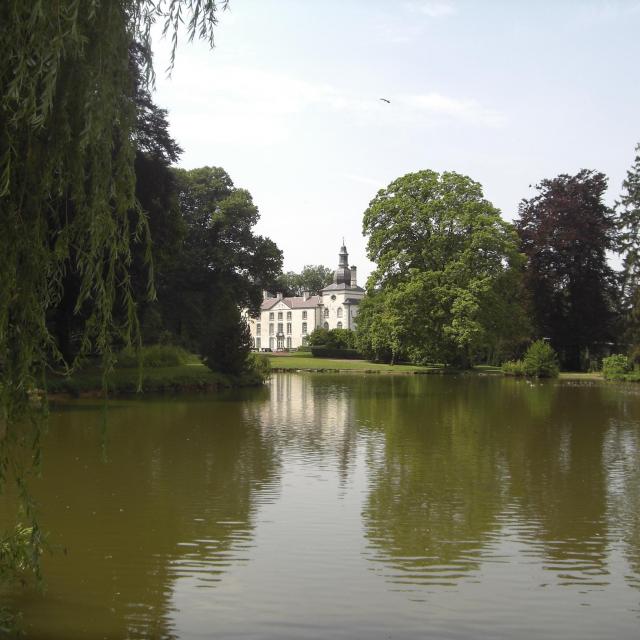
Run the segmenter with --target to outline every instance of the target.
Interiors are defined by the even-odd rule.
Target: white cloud
[[[424,113],[470,124],[480,125],[492,127],[499,127],[505,124],[506,119],[504,115],[497,111],[484,107],[475,100],[471,99],[458,99],[449,97],[436,93],[431,93],[420,95],[407,95],[399,97],[397,101],[411,111]]]
[[[313,126],[308,119],[321,114],[326,126],[332,126],[333,117],[357,127],[427,127],[450,123],[486,127],[498,127],[504,123],[504,117],[496,111],[485,107],[473,99],[461,99],[434,93],[379,96],[360,94],[334,86],[259,68],[222,63],[205,70],[184,65],[172,80],[158,79],[159,104],[171,104],[170,118],[175,135],[185,145],[198,145],[198,141],[211,145],[224,143],[248,146],[273,147],[298,135],[301,127]],[[390,98],[390,104],[381,101],[380,97]]]
[[[368,177],[357,174],[350,173],[343,174],[343,178],[369,186],[380,188],[382,182],[381,180]]]
[[[411,11],[423,14],[431,18],[435,18],[448,16],[456,14],[458,11],[456,6],[451,2],[444,0],[414,0],[404,4]]]

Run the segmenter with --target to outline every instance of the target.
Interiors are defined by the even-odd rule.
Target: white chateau
[[[310,295],[305,291],[301,297],[283,297],[281,292],[274,297],[264,297],[258,317],[248,318],[254,349],[261,350],[268,348],[272,350],[295,349],[305,344],[308,334],[318,327],[329,329],[343,328],[354,329],[360,301],[366,292],[357,285],[357,270],[355,266],[348,267],[348,253],[344,244],[340,250],[338,267],[334,274],[333,283],[324,288],[320,295]]]

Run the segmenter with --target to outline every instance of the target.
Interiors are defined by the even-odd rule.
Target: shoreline
[[[231,376],[211,371],[201,364],[192,364],[177,367],[147,368],[141,372],[136,369],[115,370],[107,380],[106,397],[139,397],[152,394],[171,395],[218,392],[228,390],[262,386],[264,382],[254,375],[240,376]],[[404,376],[411,375],[452,376],[507,377],[496,367],[481,366],[468,371],[435,366],[427,367],[411,365],[383,365],[362,361],[344,360],[346,361],[319,362],[317,366],[299,366],[299,362],[291,362],[289,366],[272,365],[271,373],[281,373],[348,374]],[[105,397],[101,371],[93,369],[77,373],[70,377],[52,376],[47,380],[46,396],[51,400],[74,399],[96,399]],[[600,373],[562,372],[556,380],[564,381],[615,382],[605,380]],[[46,390],[39,390],[34,393],[43,394]]]

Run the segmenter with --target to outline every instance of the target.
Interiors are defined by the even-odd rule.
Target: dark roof
[[[292,309],[313,308],[321,302],[320,296],[311,296],[306,299],[300,296],[299,297],[273,298],[268,298],[264,299],[261,305],[261,310],[266,311],[271,309],[279,302],[283,302],[288,307]]]
[[[339,290],[364,292],[365,290],[358,286],[352,286],[345,283],[337,284],[333,283],[324,288],[323,291],[330,291]]]
[[[343,302],[346,304],[359,304],[361,301],[361,299],[359,298],[348,298]]]

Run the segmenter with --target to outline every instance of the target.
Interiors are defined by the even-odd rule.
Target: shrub
[[[531,377],[544,378],[557,377],[559,373],[558,357],[556,353],[550,345],[543,340],[538,340],[531,345],[525,354],[523,359],[523,363],[525,375]]]
[[[615,354],[602,359],[602,372],[605,379],[613,379],[623,377],[632,370],[632,366],[628,356],[621,354]]]
[[[361,359],[362,355],[355,349],[341,349],[322,345],[320,346],[311,346],[311,352],[314,357],[325,358],[348,359]]]
[[[517,360],[515,361],[508,361],[502,364],[501,370],[505,375],[512,376],[520,377],[525,376],[525,371],[524,364],[522,360]]]
[[[135,368],[141,363],[143,367],[152,368],[178,366],[186,364],[190,360],[190,355],[187,351],[180,347],[172,345],[153,345],[142,347],[139,354],[132,348],[128,348],[120,352],[117,357],[116,367],[121,369],[130,368]]]
[[[247,367],[249,374],[255,375],[259,382],[265,382],[271,375],[271,365],[268,356],[255,353],[249,353],[247,360]]]
[[[234,375],[241,375],[246,371],[248,358],[252,345],[251,334],[247,323],[241,316],[238,307],[233,303],[223,299],[217,308],[215,314],[211,317],[210,326],[200,338],[199,350],[205,365],[212,371]]]
[[[354,349],[356,345],[356,337],[354,332],[348,329],[336,329],[328,330],[318,326],[308,337],[308,346],[324,346],[336,349]]]
[[[307,338],[307,342],[308,346],[314,346],[325,345],[328,343],[329,335],[329,330],[325,329],[322,327],[318,327],[309,334]]]

